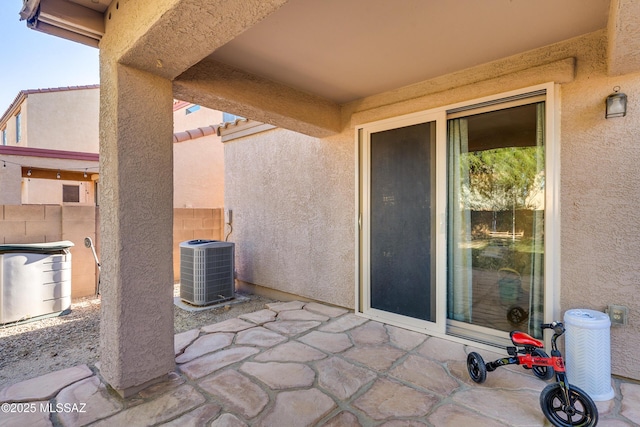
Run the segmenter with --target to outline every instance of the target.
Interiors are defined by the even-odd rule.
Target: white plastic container
[[[584,309],[573,309],[567,311],[564,316],[565,331],[565,364],[569,383],[579,387],[583,390],[595,401],[605,401],[613,399],[615,394],[611,382],[610,319],[608,315],[599,311]]]

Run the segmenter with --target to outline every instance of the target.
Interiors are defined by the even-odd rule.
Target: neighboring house
[[[0,147],[0,184],[3,190],[0,194],[0,205],[39,204],[90,206],[98,203],[99,161],[99,85],[22,90],[0,118],[0,132],[2,139]],[[224,182],[223,146],[216,134],[216,125],[223,121],[223,113],[181,101],[174,101],[174,208],[222,208],[224,201]]]
[[[612,373],[640,381],[640,301],[638,297],[640,240],[634,230],[640,210],[637,138],[640,112],[640,2],[625,0],[583,0],[520,2],[481,2],[259,1],[199,2],[196,14],[192,1],[124,2],[106,1],[77,7],[97,20],[57,29],[57,35],[99,47],[103,77],[101,146],[113,156],[102,184],[110,191],[101,205],[105,240],[104,290],[101,375],[124,396],[174,369],[171,293],[157,284],[171,282],[170,255],[162,246],[170,238],[172,195],[169,104],[174,97],[278,127],[225,142],[225,207],[234,211],[231,238],[236,244],[238,278],[241,285],[353,308],[359,315],[478,347],[505,342],[508,321],[539,335],[536,322],[558,320],[571,308],[605,309],[614,303],[628,308],[628,323],[612,327]],[[605,100],[617,87],[628,96],[627,116],[605,120]],[[65,16],[52,1],[39,0],[48,4],[47,24]],[[31,26],[41,30],[37,11],[30,5],[22,11]],[[143,203],[127,195],[153,186]],[[144,166],[128,160],[133,156],[146,159]],[[105,178],[125,174],[128,180]]]
[[[98,153],[99,85],[91,85],[20,91],[13,102],[0,118],[0,130],[2,137],[0,148],[0,160],[3,164],[0,173],[0,183],[3,190],[0,194],[0,205],[39,204],[51,204],[94,205],[98,175]]]
[[[53,88],[21,91],[0,119],[2,142],[0,148],[0,213],[3,205],[10,206],[4,216],[0,215],[0,243],[32,243],[55,240],[71,240],[77,246],[71,249],[73,257],[73,276],[72,297],[80,297],[94,294],[97,281],[92,254],[83,247],[83,237],[91,237],[100,253],[100,237],[97,227],[98,216],[94,207],[99,204],[99,85]],[[216,132],[217,124],[222,121],[223,113],[186,102],[175,101],[173,106],[174,116],[173,159],[175,221],[173,243],[175,280],[179,280],[179,242],[196,238],[214,239],[223,237],[222,209],[224,201],[224,177],[223,146]],[[48,205],[56,205],[66,208],[61,210]],[[12,206],[24,205],[23,211]]]

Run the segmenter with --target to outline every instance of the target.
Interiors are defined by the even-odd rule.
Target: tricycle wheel
[[[467,358],[467,366],[468,372],[472,380],[477,383],[483,383],[486,379],[487,371],[485,363],[481,355],[475,352],[470,352]]]
[[[563,388],[559,383],[548,384],[542,392],[540,396],[540,402],[541,408],[546,418],[556,427],[572,427],[570,426],[591,427],[596,426],[598,419],[598,413],[596,405],[590,397],[584,391],[577,387],[567,384],[569,388],[569,402],[566,402],[565,395]]]
[[[554,369],[549,366],[535,366],[531,367],[534,374],[537,378],[547,381],[554,376]],[[537,349],[532,352],[533,356],[537,357],[550,358],[543,350]]]

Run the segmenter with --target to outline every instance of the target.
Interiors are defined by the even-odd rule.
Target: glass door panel
[[[479,330],[498,331],[525,330],[540,339],[542,335],[538,325],[543,321],[544,280],[544,202],[545,198],[544,141],[544,101],[505,109],[469,115],[448,120],[448,228],[447,317],[456,334],[471,337]]]

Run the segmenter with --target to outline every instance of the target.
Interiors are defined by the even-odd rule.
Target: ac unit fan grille
[[[180,298],[194,305],[206,305],[233,298],[234,294],[234,248],[232,243],[212,241],[198,247],[191,247],[186,244],[181,244],[180,253]]]

